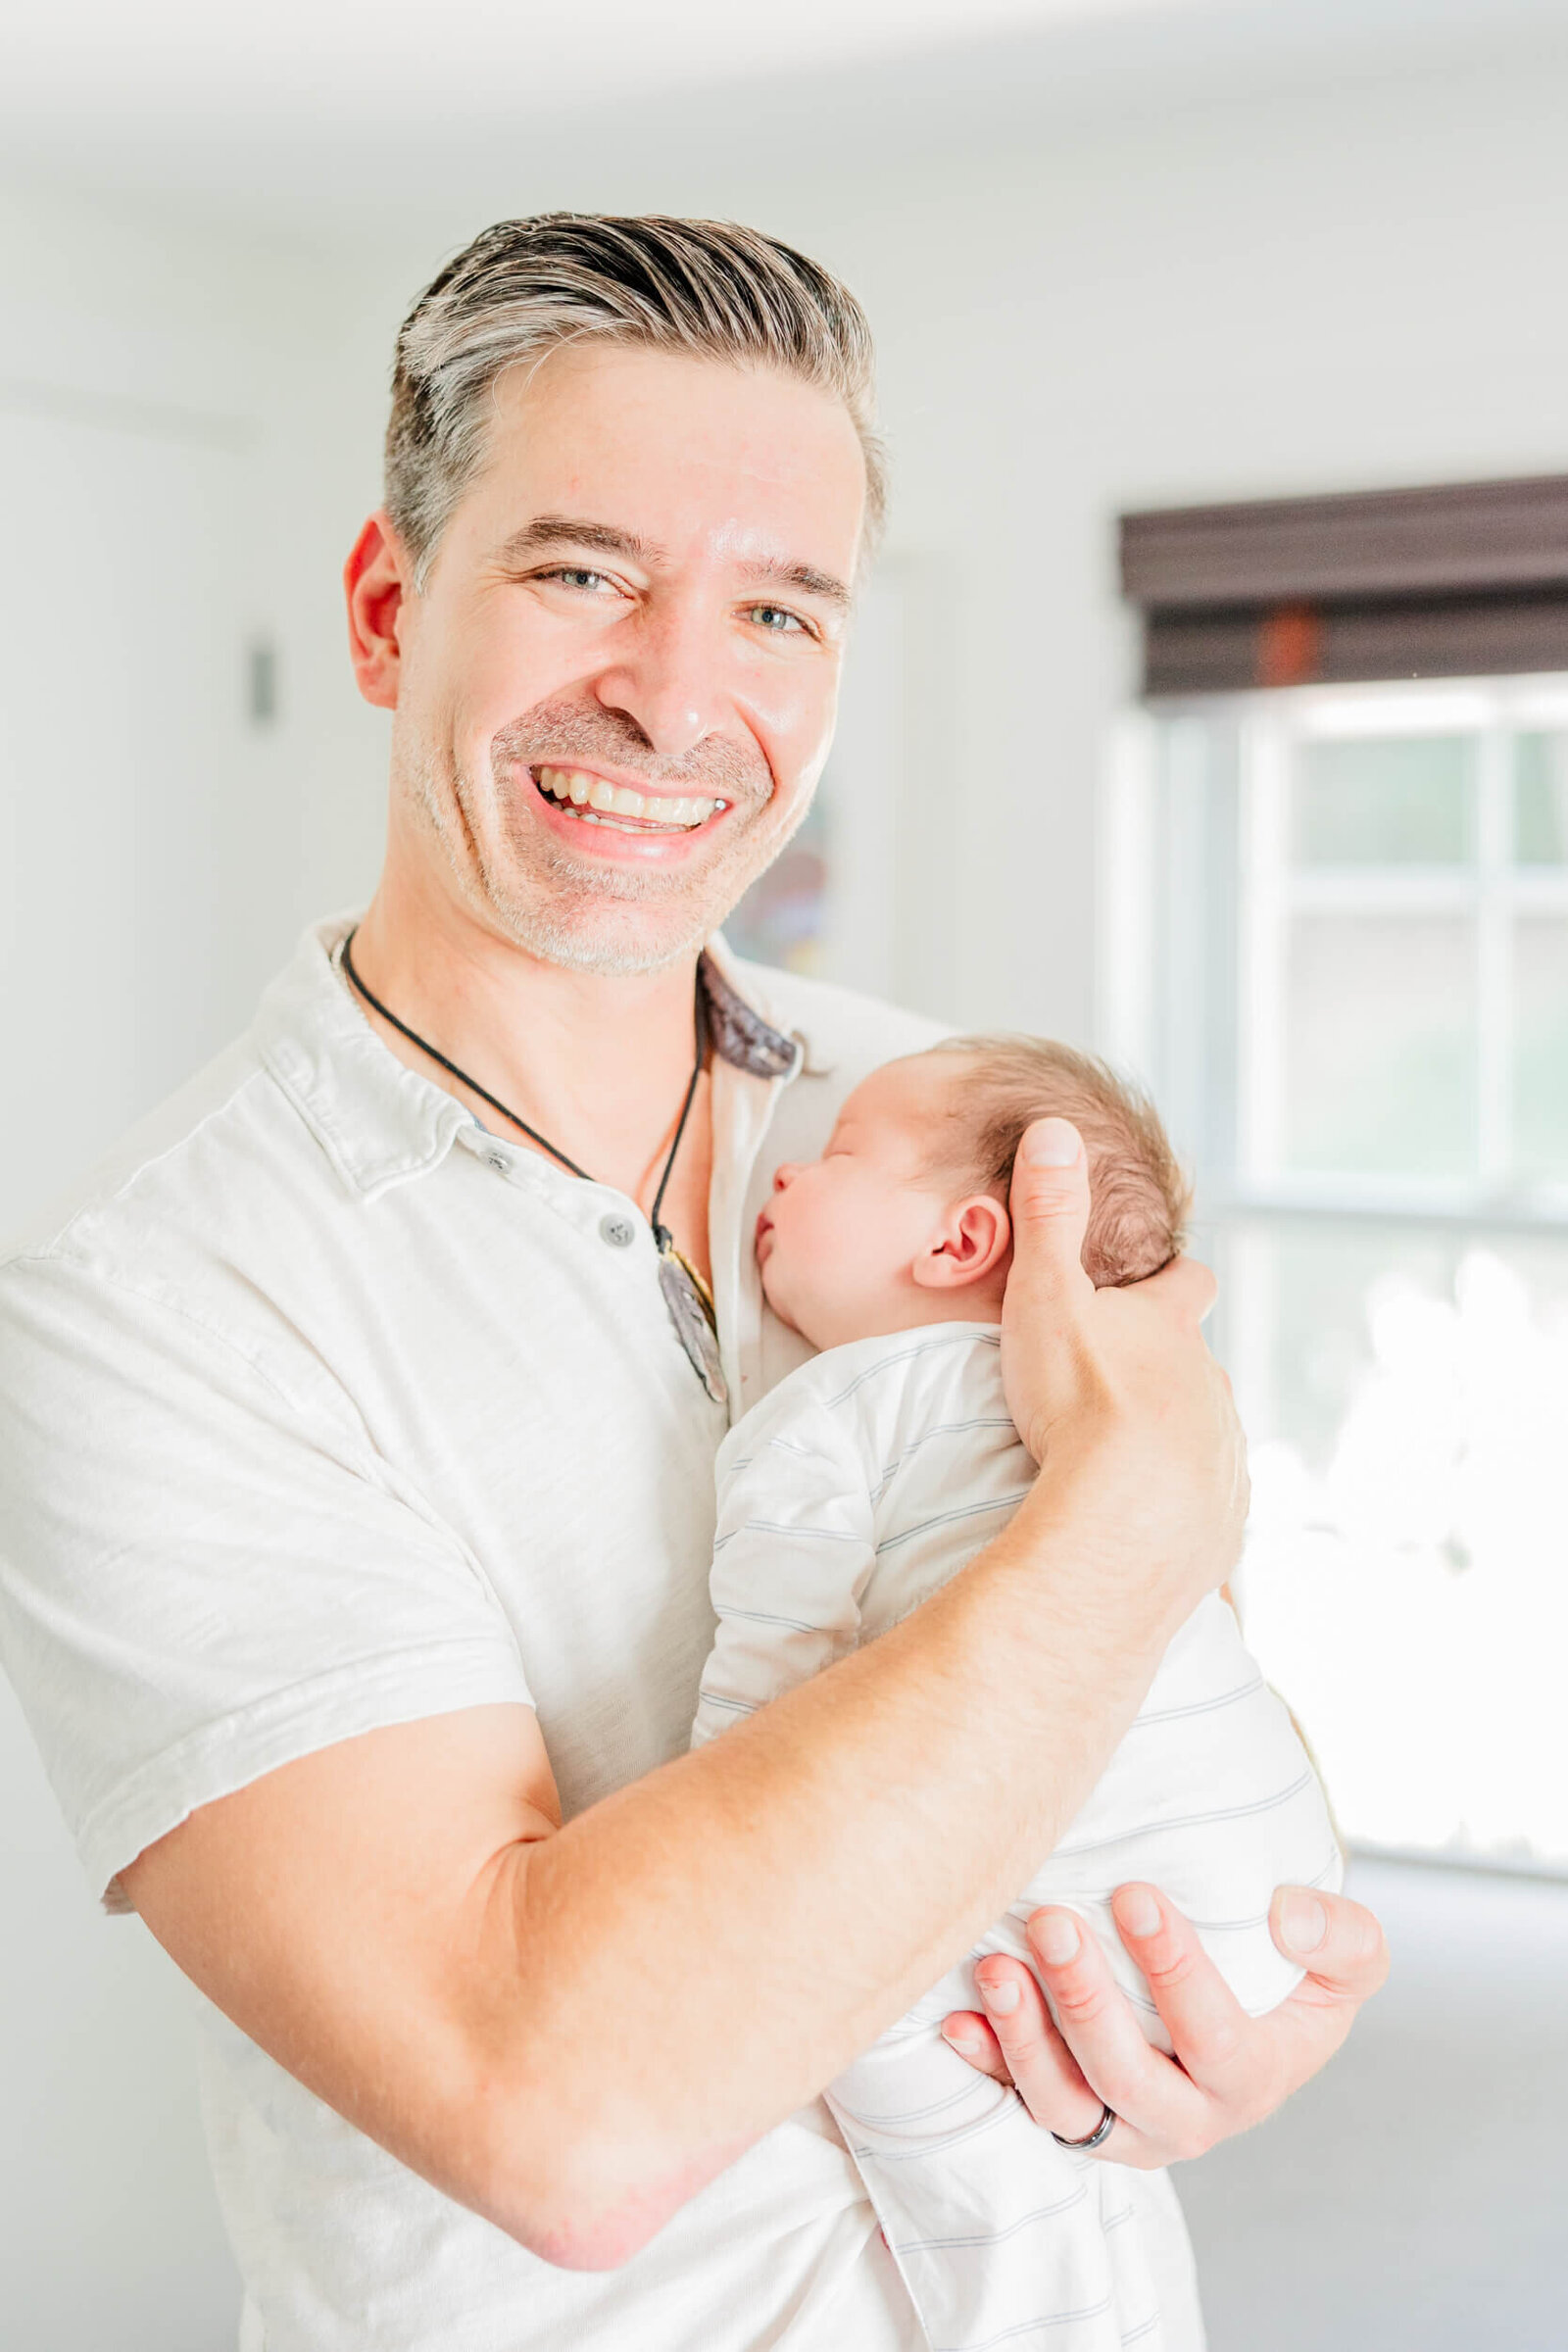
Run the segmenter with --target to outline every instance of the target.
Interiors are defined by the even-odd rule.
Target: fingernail
[[[1118,1926],[1136,1937],[1146,1937],[1157,1933],[1162,1923],[1158,1904],[1151,1890],[1140,1886],[1132,1886],[1118,1891],[1114,1899],[1114,1910]]]
[[[964,2056],[971,2056],[981,2049],[980,2037],[969,2030],[956,2031],[943,2026],[943,2036],[954,2049]]]
[[[995,2015],[1009,2016],[1016,2010],[1019,1998],[1018,1987],[1013,1982],[1000,1981],[996,1983],[979,1982],[979,1988],[988,2010]]]
[[[1031,1164],[1042,1167],[1063,1168],[1075,1165],[1080,1155],[1081,1146],[1078,1133],[1068,1121],[1057,1117],[1049,1117],[1033,1123],[1026,1131],[1020,1146],[1020,1155]]]
[[[1292,1890],[1284,1895],[1280,1909],[1280,1931],[1283,1943],[1299,1957],[1308,1956],[1320,1947],[1327,1934],[1328,1918],[1323,1904],[1308,1892]]]
[[[1080,1934],[1077,1925],[1068,1914],[1054,1913],[1048,1915],[1034,1933],[1033,1941],[1041,1959],[1048,1966],[1063,1966],[1075,1958],[1080,1948]]]

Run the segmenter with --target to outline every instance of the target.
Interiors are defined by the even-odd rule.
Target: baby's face
[[[944,1127],[954,1114],[954,1087],[964,1066],[956,1056],[920,1055],[882,1066],[847,1099],[821,1159],[776,1170],[772,1199],[758,1220],[757,1252],[763,1290],[774,1311],[820,1348],[935,1319],[928,1297],[916,1284],[911,1269],[930,1245],[956,1189],[951,1172],[942,1174]]]

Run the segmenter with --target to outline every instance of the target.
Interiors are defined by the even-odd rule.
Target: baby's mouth
[[[666,794],[644,794],[592,773],[565,767],[541,765],[529,771],[542,795],[557,805],[562,814],[580,822],[632,833],[672,833],[696,830],[716,813],[726,810],[731,803],[714,795],[674,796]]]

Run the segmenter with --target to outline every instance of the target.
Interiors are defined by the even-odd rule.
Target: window
[[[1568,1503],[1561,1464],[1568,1455],[1568,676],[1316,688],[1170,703],[1127,725],[1108,801],[1107,1044],[1148,1073],[1199,1176],[1200,1234],[1223,1281],[1215,1342],[1232,1371],[1253,1447],[1254,1511],[1241,1582],[1250,1641],[1303,1720],[1348,1834],[1364,1844],[1568,1868]]]

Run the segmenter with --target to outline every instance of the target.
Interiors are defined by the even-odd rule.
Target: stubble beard
[[[450,755],[421,744],[407,769],[414,800],[470,908],[530,956],[564,968],[612,977],[650,974],[694,956],[784,847],[809,808],[811,789],[802,790],[786,812],[776,812],[773,780],[761,757],[724,739],[708,738],[679,761],[659,760],[630,722],[573,705],[543,705],[503,730],[493,741],[488,774],[479,781]],[[712,852],[699,869],[678,874],[573,855],[569,847],[546,832],[523,804],[515,768],[590,762],[597,759],[671,790],[721,797],[731,803]]]

